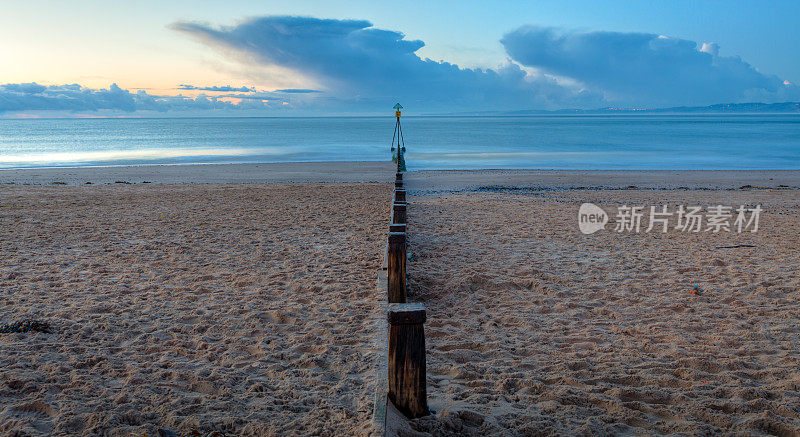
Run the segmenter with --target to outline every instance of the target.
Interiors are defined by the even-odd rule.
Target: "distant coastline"
[[[751,113],[758,114],[800,114],[800,102],[765,103],[757,102],[749,102],[747,103],[723,103],[705,106],[684,106],[660,108],[636,108],[610,107],[591,109],[530,110],[495,111],[461,112],[436,115],[518,115],[563,114],[747,114]]]

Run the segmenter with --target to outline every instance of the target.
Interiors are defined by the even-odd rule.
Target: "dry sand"
[[[30,317],[51,322],[54,333],[0,334],[0,435],[28,435],[156,435],[156,426],[178,431],[191,427],[230,434],[271,435],[362,435],[370,432],[376,351],[374,339],[377,296],[375,281],[382,257],[391,188],[388,184],[252,184],[248,185],[63,187],[0,186],[0,323]]]
[[[800,435],[800,191],[732,190],[709,191],[659,190],[500,191],[409,196],[409,240],[413,261],[409,264],[410,298],[427,305],[428,394],[437,415],[413,421],[413,429],[438,435],[532,435],[683,434]],[[592,202],[614,212],[619,205],[712,205],[762,204],[764,208],[758,233],[666,233],[618,234],[608,230],[585,236],[577,228],[577,210],[582,202]],[[707,290],[701,297],[689,293],[696,282]],[[755,248],[715,248],[747,243]]]
[[[720,433],[800,435],[800,383],[800,190],[716,190],[721,187],[800,185],[800,172],[478,172],[410,172],[406,176],[409,191],[410,297],[427,305],[429,396],[436,415],[411,422],[414,432],[447,435],[649,434],[654,433],[701,434]],[[392,164],[341,163],[333,175],[315,164],[259,167],[188,166],[162,169],[162,179],[147,177],[152,167],[0,171],[0,294],[0,323],[30,317],[51,321],[54,333],[0,334],[0,433],[42,435],[154,433],[156,427],[258,435],[361,435],[370,433],[375,367],[379,351],[374,344],[381,300],[374,286],[383,251],[391,187],[387,184],[98,185],[118,180],[150,182],[390,181]],[[758,234],[616,234],[607,230],[583,236],[575,223],[578,206],[587,200],[610,210],[620,205],[762,204],[765,209]],[[626,187],[631,184],[657,190],[549,190],[542,187]],[[58,182],[82,186],[87,176],[96,183],[90,187],[22,186]],[[708,290],[701,297],[688,293],[696,282]],[[737,244],[753,244],[755,248],[716,249]],[[659,189],[686,186],[699,190]],[[494,191],[469,191],[492,186]]]

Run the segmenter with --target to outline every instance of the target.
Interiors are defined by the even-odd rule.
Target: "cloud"
[[[107,89],[87,89],[76,84],[55,86],[45,86],[33,83],[25,84],[10,84],[0,85],[0,112],[35,110],[86,110],[115,109],[128,112],[133,111],[137,108],[137,94],[133,94],[113,84]]]
[[[406,39],[403,33],[375,28],[368,21],[324,19],[289,16],[270,16],[246,19],[234,25],[220,27],[194,22],[176,22],[169,27],[196,39],[249,68],[255,68],[267,75],[277,71],[294,73],[298,87],[265,92],[252,87],[224,85],[204,86],[181,84],[178,89],[204,92],[196,97],[152,95],[143,90],[132,92],[113,84],[107,89],[91,89],[75,84],[46,86],[35,83],[0,84],[0,113],[43,110],[72,112],[85,111],[224,111],[253,110],[265,113],[290,110],[300,113],[384,113],[397,101],[416,113],[534,109],[595,108],[606,106],[641,106],[656,107],[752,101],[774,102],[800,99],[797,85],[760,71],[738,57],[721,56],[717,43],[701,43],[647,33],[561,31],[550,27],[524,26],[505,35],[501,41],[509,57],[504,64],[494,68],[470,69],[446,62],[420,58],[416,52],[425,45],[422,41]]]
[[[196,111],[282,108],[286,98],[270,93],[250,94],[232,94],[212,96],[200,95],[193,98],[181,96],[164,96],[152,95],[143,90],[132,92],[113,84],[107,89],[89,89],[76,84],[44,86],[34,83],[0,84],[0,113],[35,111],[60,111],[64,112],[95,111],[105,111],[129,113],[136,111]],[[228,98],[239,100],[239,102],[229,101]]]
[[[707,53],[713,56],[717,56],[719,52],[719,45],[715,43],[711,42],[712,43],[703,43],[701,48],[700,51],[706,53]]]
[[[705,43],[699,48],[696,42],[648,33],[593,32],[562,32],[550,27],[524,26],[505,35],[501,41],[510,57],[521,64],[552,75],[570,78],[604,94],[608,101],[655,106],[662,105],[701,105],[725,102],[737,102],[756,99],[777,100],[798,96],[797,87],[787,87],[779,77],[762,73],[740,58],[719,56],[719,46],[715,43]]]
[[[279,89],[274,91],[274,92],[279,93],[302,94],[313,93],[321,93],[322,91],[310,89]]]
[[[361,20],[339,20],[289,16],[271,16],[244,20],[235,26],[215,27],[202,23],[180,22],[170,25],[172,29],[185,33],[237,60],[245,59],[267,66],[275,65],[288,68],[321,85],[328,95],[319,103],[371,110],[383,109],[388,102],[402,101],[406,105],[420,111],[441,110],[510,109],[551,107],[559,105],[584,105],[600,103],[599,96],[561,85],[551,78],[541,75],[529,75],[517,65],[510,62],[496,69],[466,69],[450,63],[421,59],[415,52],[425,45],[420,40],[405,40],[403,33],[373,28],[370,22]]]
[[[46,87],[42,85],[35,83],[21,83],[17,84],[7,84],[2,86],[2,88],[9,92],[13,92],[23,94],[39,94],[45,91]]]
[[[185,84],[181,84],[176,88],[182,90],[195,90],[215,92],[256,92],[255,88],[251,87],[241,86],[243,87],[233,87],[229,85],[221,86],[206,86],[200,87],[192,85]]]

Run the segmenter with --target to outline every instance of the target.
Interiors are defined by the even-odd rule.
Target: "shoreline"
[[[719,190],[751,188],[782,189],[800,189],[800,170],[560,170],[484,169],[480,170],[412,170],[407,173],[415,175],[407,183],[407,191],[416,194],[430,194],[467,191],[566,189],[703,189]],[[156,185],[268,183],[288,182],[301,183],[323,183],[390,182],[394,164],[390,162],[350,161],[310,162],[218,164],[142,165],[103,167],[61,167],[10,169],[0,169],[0,185],[74,186],[151,184]]]
[[[103,167],[58,167],[15,169],[0,169],[0,185],[80,186],[103,185],[139,185],[144,184],[165,185],[215,184],[270,183],[323,183],[390,182],[394,166],[392,162],[352,161],[338,162],[310,162],[218,164],[143,165]]]
[[[800,170],[599,170],[498,170],[429,170],[413,172],[415,176],[407,181],[406,188],[409,192],[417,195],[474,191],[553,190],[608,190],[631,189],[658,190],[719,190],[742,189],[800,189]]]

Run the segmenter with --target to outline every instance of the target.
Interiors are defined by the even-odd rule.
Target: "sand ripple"
[[[696,435],[730,432],[748,435],[800,435],[800,240],[800,192],[775,192],[683,191],[574,191],[570,192],[470,193],[413,197],[409,211],[410,249],[415,260],[409,264],[410,295],[428,306],[429,396],[438,416],[415,420],[414,429],[439,435],[546,435],[668,433]],[[762,204],[766,210],[758,234],[668,234],[620,235],[606,231],[586,237],[578,231],[575,214],[584,200],[612,209],[618,205],[699,204]],[[695,282],[708,290],[700,297],[688,293]],[[756,248],[719,249],[715,246],[749,244]]]
[[[155,433],[156,426],[177,430],[189,427],[248,435],[316,434],[321,435],[365,434],[370,423],[375,355],[373,340],[376,305],[375,276],[380,264],[390,186],[376,184],[275,184],[267,185],[230,185],[58,188],[20,187],[0,188],[0,303],[0,323],[28,317],[49,320],[55,333],[0,334],[0,434],[53,435]]]

